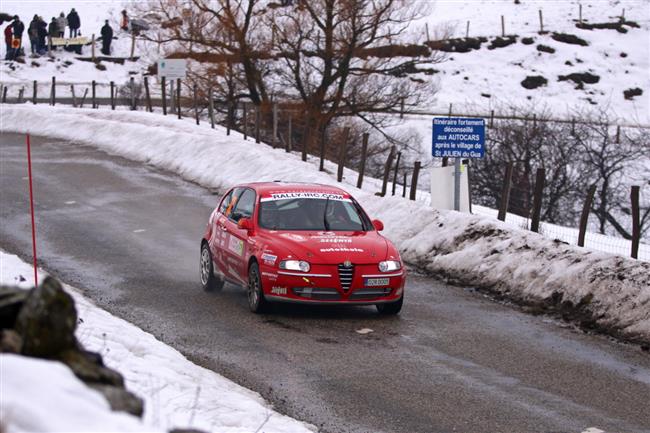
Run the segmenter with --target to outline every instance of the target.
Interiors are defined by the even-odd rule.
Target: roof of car
[[[331,194],[341,194],[347,196],[351,195],[348,192],[335,186],[321,184],[311,183],[283,182],[256,182],[240,185],[241,186],[249,187],[254,189],[261,195],[285,192],[319,192]]]

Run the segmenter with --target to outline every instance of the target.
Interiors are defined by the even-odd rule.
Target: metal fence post
[[[37,80],[33,80],[33,96],[32,101],[35,106],[37,103]]]
[[[393,161],[395,157],[396,147],[393,145],[390,150],[390,152],[385,165],[384,170],[382,185],[382,189],[380,194],[383,198],[387,192],[387,188],[388,180]]]
[[[149,112],[153,112],[150,93],[148,78],[146,75],[144,78],[145,94],[147,107],[147,111]]]
[[[111,81],[110,84],[110,98],[111,110],[115,110],[115,101],[114,96],[115,90],[115,86],[113,81]]]
[[[176,102],[178,119],[182,119],[181,108],[181,81],[179,77],[176,82],[177,86],[176,91]]]
[[[346,158],[347,148],[347,144],[350,130],[349,127],[346,127],[343,134],[344,138],[340,148],[337,175],[337,181],[340,182],[342,181],[345,162]]]
[[[514,164],[512,161],[507,164],[502,188],[498,214],[498,220],[505,221],[508,208],[511,188],[512,179]]]
[[[415,201],[416,199],[417,188],[419,176],[419,172],[421,167],[421,163],[420,161],[416,161],[414,165],[413,175],[412,176],[410,190],[410,200],[411,200]]]
[[[360,165],[357,183],[357,188],[361,189],[364,175],[365,171],[367,155],[368,144],[369,134],[365,132],[362,137],[362,149]]]
[[[401,156],[401,152],[398,152],[395,166],[393,180],[392,191],[392,195],[394,196],[396,192],[396,185],[399,167]]]
[[[583,205],[582,211],[580,219],[579,232],[578,241],[577,245],[584,248],[586,231],[591,205],[596,189],[596,184],[590,186],[588,191],[587,196]]]
[[[161,77],[161,83],[162,103],[163,115],[167,116],[167,108],[166,87],[166,79],[163,75],[163,77]]]
[[[638,253],[640,241],[640,215],[639,200],[640,186],[631,186],[631,200],[632,222],[631,256],[631,257],[638,260]]]
[[[545,181],[545,168],[538,168],[536,172],[536,178],[534,194],[533,205],[533,211],[531,225],[531,231],[539,233],[540,220],[541,216],[541,209],[543,196],[543,192]]]

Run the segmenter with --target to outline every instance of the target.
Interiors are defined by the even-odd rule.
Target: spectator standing
[[[50,42],[50,46],[51,44],[51,39],[57,37],[58,37],[59,33],[57,21],[56,17],[52,17],[51,21],[48,27],[48,35]],[[56,47],[51,46],[51,50],[56,50]]]
[[[35,15],[30,23],[28,30],[28,35],[30,40],[31,50],[32,55],[38,54],[40,44],[39,43],[39,30],[40,22],[38,15]]]
[[[38,18],[38,50],[39,54],[44,54],[47,49],[46,39],[47,41],[48,31],[47,24],[40,15]]]
[[[15,50],[14,54],[15,58],[21,55],[22,45],[22,38],[24,33],[25,27],[24,23],[21,21],[17,15],[15,15],[14,20],[12,24],[13,36],[13,46]]]
[[[67,19],[70,34],[70,38],[77,37],[79,34],[80,22],[80,18],[78,14],[74,8],[72,8],[70,13],[68,14]]]
[[[58,32],[58,37],[62,37],[62,39],[65,35],[65,29],[68,24],[67,20],[65,16],[64,12],[61,12],[59,17],[56,19]]]
[[[105,25],[101,28],[102,46],[102,53],[107,56],[110,55],[110,48],[113,36],[113,30],[109,24],[108,20],[105,20]]]
[[[120,13],[122,13],[121,23],[120,26],[121,30],[126,31],[128,31],[130,26],[130,20],[127,14],[127,12],[128,11],[124,10]]]
[[[5,28],[4,33],[5,40],[6,46],[6,53],[5,60],[13,60],[14,57],[13,54],[14,51],[12,46],[13,38],[13,33],[12,24],[10,24]]]

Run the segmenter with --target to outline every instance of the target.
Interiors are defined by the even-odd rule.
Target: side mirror
[[[240,218],[238,221],[237,225],[239,229],[241,229],[249,231],[253,229],[253,225],[251,219],[249,218]]]
[[[382,221],[377,219],[376,219],[372,221],[373,227],[378,231],[382,231],[384,230],[384,226]]]

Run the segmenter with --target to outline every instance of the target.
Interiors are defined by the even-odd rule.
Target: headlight
[[[280,262],[279,267],[280,269],[307,272],[310,270],[310,265],[307,261],[289,260],[285,260]]]
[[[380,261],[378,266],[380,271],[383,272],[388,272],[395,271],[401,269],[401,263],[398,261],[382,261],[381,263]]]

